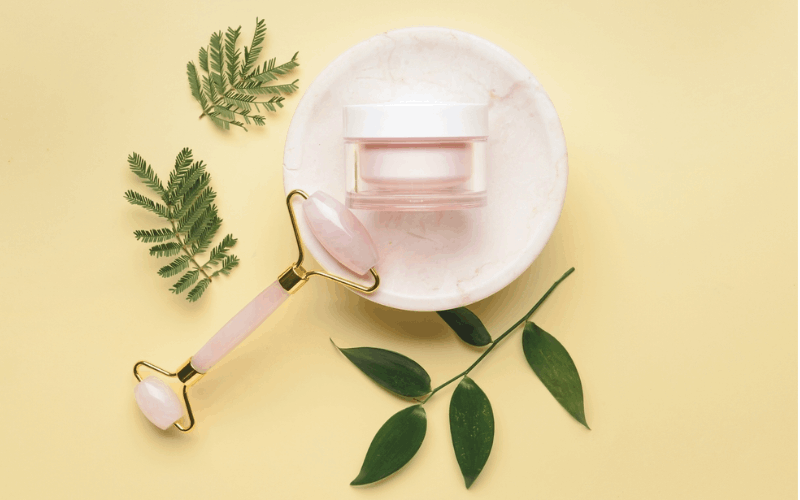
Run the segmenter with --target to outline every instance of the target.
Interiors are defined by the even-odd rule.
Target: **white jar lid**
[[[488,137],[488,104],[468,104],[462,103],[432,104],[410,103],[402,104],[353,105],[344,106],[344,137],[354,139],[407,138],[425,138]]]

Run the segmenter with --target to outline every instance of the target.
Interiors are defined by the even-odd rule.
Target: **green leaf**
[[[154,243],[163,242],[172,238],[175,236],[174,232],[168,228],[159,228],[161,229],[145,230],[137,230],[133,232],[137,240],[147,243]]]
[[[170,277],[176,275],[187,268],[189,266],[190,258],[187,254],[178,258],[169,264],[159,269],[158,274],[163,278]]]
[[[192,270],[185,273],[173,286],[174,287],[170,289],[173,293],[178,294],[184,291],[197,281],[199,274],[199,270]]]
[[[199,50],[198,58],[201,69],[207,73],[208,73],[209,69],[208,64],[208,55],[207,51],[205,47],[201,47]]]
[[[134,152],[128,156],[129,169],[136,175],[149,187],[155,191],[158,195],[163,197],[166,193],[166,192],[159,178],[153,170],[144,160],[141,156]]]
[[[210,76],[215,92],[219,94],[224,94],[223,70],[224,66],[223,49],[223,34],[221,30],[212,34],[210,38],[209,47]]]
[[[473,380],[465,376],[456,388],[451,398],[449,415],[451,435],[456,458],[465,481],[466,488],[470,487],[483,469],[489,457],[492,447],[494,435],[494,419],[491,405],[485,394]]]
[[[419,364],[407,357],[398,353],[384,349],[365,347],[341,349],[336,346],[354,365],[378,384],[393,393],[407,397],[418,397],[427,394],[431,391],[431,380],[429,375]]]
[[[580,423],[589,428],[585,418],[583,393],[581,381],[576,367],[572,359],[560,342],[532,322],[527,322],[524,328],[522,339],[523,349],[528,363],[545,386],[560,404]]]
[[[402,410],[394,415],[382,426],[373,439],[368,450],[361,470],[358,475],[350,484],[355,486],[373,483],[390,475],[397,471],[412,459],[420,447],[425,437],[427,424],[426,413],[422,405],[415,405]]]
[[[208,111],[208,102],[205,95],[202,91],[200,82],[195,65],[190,61],[187,65],[187,76],[189,83],[192,96],[197,100],[204,112]]]
[[[190,302],[194,302],[198,300],[203,294],[210,284],[212,280],[205,278],[198,282],[196,286],[187,294],[187,298]]]
[[[225,257],[222,262],[220,269],[213,273],[211,277],[215,277],[221,274],[228,275],[232,269],[239,265],[239,259],[235,255],[231,255]]]
[[[252,95],[277,94],[289,94],[298,90],[299,88],[296,84],[297,80],[289,84],[271,85],[262,85],[264,86],[252,85],[238,86],[234,87],[236,91],[243,94]]]
[[[199,103],[203,111],[201,116],[208,116],[210,121],[224,130],[229,130],[233,125],[247,131],[246,125],[254,124],[263,127],[266,121],[263,115],[252,115],[253,109],[273,112],[283,107],[281,94],[289,94],[298,90],[297,80],[289,83],[270,85],[264,84],[278,80],[300,65],[297,60],[298,53],[294,54],[291,60],[280,65],[276,65],[276,58],[269,59],[261,68],[257,64],[265,38],[266,30],[265,21],[257,19],[255,32],[250,47],[245,46],[243,52],[236,48],[241,32],[241,26],[235,29],[229,27],[223,36],[223,31],[215,32],[211,36],[207,51],[204,46],[198,53],[199,67],[208,74],[200,76],[193,62],[187,63],[187,73],[192,94]],[[256,95],[273,95],[264,101],[256,101]],[[247,89],[236,93],[236,89]]]
[[[167,207],[148,198],[132,190],[128,190],[124,195],[125,199],[130,203],[134,205],[140,206],[164,218],[169,218],[169,211]]]
[[[455,332],[462,340],[473,346],[484,346],[492,342],[491,337],[486,328],[476,315],[464,307],[443,311],[436,312]]]
[[[234,238],[232,234],[227,234],[223,239],[218,246],[212,249],[207,265],[212,265],[221,260],[225,257],[227,250],[231,248],[235,245],[238,240]]]
[[[175,255],[181,251],[181,245],[175,242],[169,242],[157,245],[150,248],[149,252],[151,256],[161,257],[166,256],[171,256]]]
[[[238,72],[239,58],[241,54],[239,50],[236,48],[236,44],[241,31],[241,26],[234,30],[229,27],[226,34],[225,51],[227,67],[226,70],[226,74],[230,85],[234,85],[236,81],[236,77]]]
[[[251,45],[244,48],[244,62],[241,69],[241,73],[245,75],[250,72],[255,63],[258,59],[261,51],[262,50],[261,45],[264,41],[266,32],[265,20],[256,18],[256,27]]]

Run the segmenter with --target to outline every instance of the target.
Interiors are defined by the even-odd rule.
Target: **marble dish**
[[[534,76],[508,52],[477,36],[444,28],[420,27],[401,29],[377,35],[349,49],[330,64],[306,90],[293,117],[287,136],[284,154],[284,183],[286,192],[300,188],[311,194],[321,189],[342,202],[345,197],[345,168],[342,109],[344,105],[410,102],[488,102],[490,135],[488,141],[487,206],[479,209],[431,212],[356,212],[377,245],[380,255],[379,271],[382,283],[378,290],[364,298],[397,309],[427,311],[451,309],[481,300],[505,287],[529,267],[544,248],[558,220],[565,197],[568,171],[566,145],[558,114],[548,96]],[[312,256],[331,273],[353,276],[326,251],[300,218],[300,230]]]

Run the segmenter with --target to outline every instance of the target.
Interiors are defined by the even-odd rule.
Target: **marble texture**
[[[177,394],[162,380],[154,376],[149,376],[144,379],[135,386],[134,393],[137,404],[144,415],[155,425],[164,431],[183,416],[183,406]]]
[[[330,255],[356,274],[363,275],[379,262],[378,251],[367,230],[355,215],[341,203],[330,195],[318,190],[302,203],[305,219],[317,240],[327,251]]]
[[[480,209],[423,213],[355,211],[376,243],[381,260],[377,268],[383,281],[378,291],[363,297],[394,308],[424,311],[448,309],[473,303],[502,289],[528,268],[544,247],[557,223],[565,197],[568,167],[565,139],[555,107],[535,77],[512,55],[480,37],[450,29],[426,27],[401,29],[377,35],[355,46],[334,60],[308,87],[291,121],[284,152],[284,181],[286,193],[297,188],[312,192],[323,190],[342,202],[345,195],[345,176],[342,109],[343,105],[406,102],[462,102],[489,103],[489,124],[487,189],[488,206]],[[299,227],[311,254],[331,273],[348,274],[311,234],[302,218]]]

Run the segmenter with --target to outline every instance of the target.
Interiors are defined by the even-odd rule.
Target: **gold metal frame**
[[[302,267],[304,256],[302,246],[302,241],[291,201],[293,196],[298,195],[305,199],[310,198],[303,190],[293,190],[287,195],[286,202],[292,226],[298,249],[298,259],[292,266],[279,276],[278,281],[287,292],[293,293],[306,283],[311,276],[319,276],[364,293],[370,293],[376,290],[381,282],[377,272],[373,267],[369,270],[374,279],[374,283],[370,286],[365,286],[338,276],[315,270],[307,271]],[[176,421],[173,425],[182,432],[187,432],[194,427],[195,421],[189,400],[187,391],[188,387],[197,382],[204,374],[197,371],[193,366],[190,358],[173,373],[146,361],[140,361],[135,364],[133,370],[134,375],[138,381],[142,382],[142,377],[139,373],[139,369],[142,365],[167,377],[174,377],[183,383],[183,397],[188,417],[188,425],[185,426]]]
[[[341,284],[358,291],[365,293],[371,293],[377,289],[380,283],[380,279],[377,272],[373,267],[369,270],[375,282],[370,286],[365,286],[338,276],[315,270],[307,271],[301,266],[304,259],[304,255],[302,247],[302,239],[300,235],[295,213],[291,201],[293,196],[297,195],[305,199],[310,198],[304,191],[297,189],[290,192],[287,196],[286,202],[298,249],[298,259],[290,268],[279,277],[281,284],[289,293],[293,293],[299,289],[310,276],[319,276]]]
[[[139,382],[141,382],[142,378],[138,371],[140,366],[144,366],[164,375],[165,376],[178,378],[178,373],[173,373],[146,361],[139,361],[134,366],[133,371],[134,375]],[[184,384],[183,387],[183,396],[189,420],[188,426],[183,426],[176,422],[173,425],[182,432],[188,432],[193,428],[195,421],[188,397],[187,390],[188,385]],[[185,367],[183,365],[179,371]],[[190,361],[186,363],[190,365]]]

